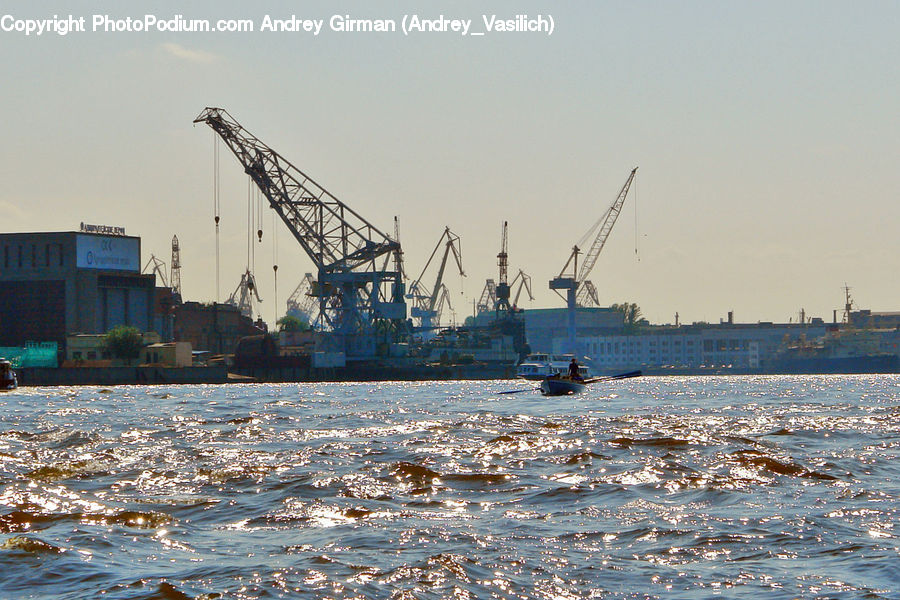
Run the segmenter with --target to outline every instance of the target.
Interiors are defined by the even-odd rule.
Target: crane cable
[[[278,304],[277,287],[278,255],[277,238],[276,213],[272,210],[272,218],[273,222],[272,229],[273,251],[273,267],[274,289],[274,299],[273,304],[274,320],[274,324],[277,325],[278,319]]]
[[[636,261],[640,263],[639,244],[639,238],[638,215],[638,194],[637,183],[634,183],[634,203],[634,220],[635,253]]]
[[[220,212],[220,195],[219,172],[219,140],[214,129],[212,132],[214,145],[214,166],[213,173],[214,183],[213,188],[215,234],[216,284],[216,303],[220,302],[220,241],[219,234]]]

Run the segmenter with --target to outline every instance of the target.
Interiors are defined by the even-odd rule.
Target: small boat
[[[543,395],[548,396],[554,396],[574,394],[578,393],[584,390],[586,385],[604,381],[610,381],[638,377],[643,373],[639,370],[608,376],[604,376],[585,379],[573,379],[568,376],[553,375],[542,380],[540,388]]]
[[[553,396],[566,395],[578,393],[585,389],[585,380],[581,379],[573,379],[567,376],[563,377],[559,376],[551,376],[542,380],[540,388],[543,395],[548,396]]]
[[[12,368],[11,364],[8,360],[0,359],[0,391],[9,391],[17,388],[17,380],[15,372]]]
[[[559,374],[562,375],[568,372],[569,365],[574,356],[573,354],[563,354],[557,355],[541,353],[529,354],[524,361],[517,367],[517,377],[523,379],[537,381],[541,381],[547,377]],[[585,378],[589,376],[587,367],[579,364],[579,374]]]

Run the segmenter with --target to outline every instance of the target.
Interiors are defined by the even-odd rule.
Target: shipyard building
[[[123,230],[111,228],[111,234],[86,232],[0,233],[0,346],[23,346],[29,341],[56,342],[62,347],[69,333],[104,333],[118,325],[129,325],[145,332],[154,329],[155,276],[140,274],[140,237],[125,236]]]

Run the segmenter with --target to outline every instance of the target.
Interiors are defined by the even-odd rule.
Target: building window
[[[4,246],[4,268],[9,268],[9,248],[8,246]]]
[[[64,261],[63,254],[64,256],[63,248],[63,244],[59,242],[58,246],[59,252],[59,266],[63,266],[64,265]]]
[[[31,268],[34,269],[36,268],[36,245],[32,243],[31,251],[32,249],[31,256]]]
[[[46,244],[45,249],[45,266],[49,267],[50,265],[50,244]]]
[[[22,268],[23,260],[23,250],[21,245],[19,245],[18,248],[18,268],[20,269]]]

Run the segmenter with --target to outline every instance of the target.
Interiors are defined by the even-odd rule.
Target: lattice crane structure
[[[401,272],[377,265],[379,257],[399,251],[399,243],[393,240],[275,151],[247,131],[223,109],[207,107],[193,122],[208,124],[222,139],[317,268],[315,292],[320,304],[316,327],[322,331],[329,331],[330,335],[321,339],[319,350],[344,351],[347,360],[364,359],[387,354],[392,342],[404,341],[406,334],[406,306]]]
[[[501,240],[501,249],[497,256],[499,269],[499,281],[497,284],[495,294],[496,298],[495,305],[495,310],[498,318],[501,318],[509,313],[511,307],[509,302],[510,296],[510,286],[508,282],[508,254],[507,250],[508,230],[508,224],[505,220],[502,225]]]
[[[598,306],[599,301],[594,284],[587,279],[597,260],[621,211],[637,170],[636,166],[631,172],[615,200],[597,222],[587,232],[579,243],[583,244],[597,230],[596,236],[579,269],[578,257],[581,252],[578,243],[574,246],[570,255],[559,275],[549,282],[549,287],[566,300],[568,312],[568,351],[576,353],[575,310],[577,306],[591,305]],[[563,297],[559,290],[565,290],[567,294]]]
[[[460,238],[446,227],[420,275],[409,287],[409,292],[406,297],[412,300],[413,304],[410,313],[413,318],[418,320],[418,326],[423,330],[431,330],[439,325],[442,310],[445,302],[449,305],[449,294],[443,280],[448,258],[452,254],[457,265],[460,276],[465,276],[462,264]],[[433,288],[429,291],[422,282],[429,267],[443,244],[444,250]]]
[[[174,235],[172,241],[171,249],[170,278],[171,287],[173,295],[178,295],[180,299],[182,294],[181,273],[180,248],[177,235]]]
[[[494,279],[488,278],[482,291],[479,299],[476,305],[476,311],[478,315],[492,310],[497,301],[496,290],[496,284]]]
[[[318,298],[315,293],[316,283],[312,273],[306,273],[303,279],[288,299],[286,314],[296,317],[309,324],[316,323],[318,316]]]

